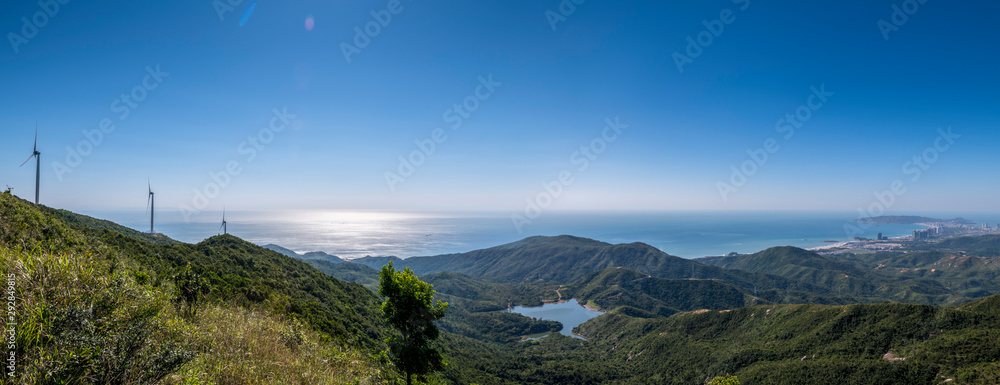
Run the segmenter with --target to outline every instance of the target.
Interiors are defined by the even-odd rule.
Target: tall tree
[[[407,385],[412,384],[412,376],[416,375],[420,379],[427,374],[440,369],[445,365],[443,358],[439,352],[430,346],[430,342],[439,337],[439,330],[432,322],[443,317],[448,304],[439,300],[435,304],[433,298],[435,293],[432,285],[422,281],[408,268],[401,271],[396,270],[391,262],[381,268],[378,293],[385,298],[381,310],[388,323],[400,332],[401,336],[391,337],[386,341],[390,348],[392,359],[397,367],[405,373]]]

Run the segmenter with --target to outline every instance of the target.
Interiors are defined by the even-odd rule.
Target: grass
[[[373,359],[357,351],[323,341],[319,334],[308,329],[301,322],[284,319],[264,311],[215,305],[208,305],[199,310],[197,319],[190,322],[182,319],[170,327],[191,345],[198,355],[161,382],[167,384],[379,384],[395,381],[395,372],[381,366]]]
[[[17,353],[20,363],[17,374],[24,383],[107,383],[130,384],[151,383],[157,381],[194,356],[184,341],[172,338],[163,326],[166,320],[160,312],[170,305],[169,296],[163,289],[138,284],[128,272],[91,254],[63,254],[32,252],[18,252],[0,247],[3,276],[13,275],[17,293]]]
[[[120,384],[378,384],[394,382],[397,376],[391,369],[359,350],[340,345],[296,320],[279,316],[267,310],[247,308],[218,302],[202,305],[196,317],[183,317],[173,300],[174,288],[169,282],[157,287],[141,283],[145,278],[95,254],[23,252],[0,246],[0,274],[15,276],[17,295],[17,383]]]

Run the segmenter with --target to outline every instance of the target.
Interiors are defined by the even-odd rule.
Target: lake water
[[[545,320],[557,321],[562,323],[563,327],[560,331],[561,334],[580,339],[585,339],[572,334],[572,330],[577,326],[587,321],[603,314],[603,312],[589,310],[580,305],[574,298],[566,302],[548,304],[538,307],[524,307],[518,306],[513,308],[512,311],[523,315],[529,317]]]
[[[507,213],[410,213],[321,211],[299,212],[249,212],[227,211],[228,232],[256,244],[274,243],[299,252],[320,251],[350,259],[369,255],[406,257],[458,253],[505,244],[534,235],[574,235],[612,243],[644,242],[675,256],[691,258],[726,254],[730,252],[752,253],[776,246],[794,246],[806,248],[829,245],[828,241],[851,241],[854,235],[843,230],[858,214],[846,212],[734,212],[573,213],[547,212],[518,232]],[[221,213],[206,212],[185,223],[179,212],[157,211],[156,230],[180,241],[196,243],[220,232]],[[98,212],[85,214],[113,221],[141,231],[149,231],[148,217],[139,212]],[[869,227],[862,236],[874,239],[879,231],[890,237],[908,235],[920,225],[882,225]],[[1000,215],[952,213],[933,215],[938,217],[962,215],[973,220],[999,222]]]

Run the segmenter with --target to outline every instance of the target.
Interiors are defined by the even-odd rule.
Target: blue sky
[[[42,204],[73,210],[143,209],[147,178],[152,181],[159,208],[270,210],[303,209],[450,211],[479,210],[520,211],[564,170],[572,175],[548,210],[855,210],[877,201],[873,194],[901,180],[907,192],[895,196],[888,211],[997,211],[998,106],[997,3],[926,1],[885,37],[877,22],[892,22],[894,6],[907,7],[904,1],[585,1],[570,12],[565,5],[554,29],[549,19],[568,1],[401,1],[398,6],[388,1],[255,1],[243,0],[219,16],[217,1],[189,2],[69,1],[47,18],[39,1],[8,1],[0,12],[2,87],[0,94],[0,187],[9,186],[21,197],[34,196],[34,170],[16,167],[30,154],[36,120],[42,157]],[[776,129],[777,121],[806,104],[815,86],[834,93],[789,139]],[[771,137],[781,146],[740,186],[722,198],[718,182],[732,184],[731,174]],[[401,182],[388,186],[386,172],[399,173],[399,163],[440,127],[447,137]],[[601,137],[607,118],[628,125],[583,171],[573,160],[577,149]],[[958,136],[915,181],[904,164],[934,146],[940,128],[950,127]],[[730,22],[679,72],[675,58],[710,25],[727,9]],[[356,28],[373,22],[372,11],[392,17],[360,51],[345,58],[342,43],[354,44]],[[116,127],[72,168],[71,154],[106,117]],[[477,107],[453,130],[454,104],[471,102]],[[490,75],[496,84],[486,99],[466,100]],[[293,115],[281,131],[268,130],[275,109]],[[28,40],[22,18],[46,21]],[[263,132],[270,141],[255,148],[244,141]],[[125,110],[124,93],[145,98]],[[225,172],[228,164],[237,164],[239,174]],[[199,202],[196,191],[215,196]]]

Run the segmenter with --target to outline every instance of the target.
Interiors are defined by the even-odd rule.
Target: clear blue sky
[[[147,179],[152,180],[159,208],[174,210],[187,203],[232,161],[242,170],[203,209],[281,210],[286,209],[412,210],[520,210],[564,169],[574,176],[550,209],[659,210],[696,209],[854,210],[874,202],[873,194],[902,179],[907,186],[890,211],[997,211],[1000,85],[996,2],[927,1],[885,38],[877,21],[891,22],[895,1],[657,1],[586,1],[552,27],[547,11],[559,12],[560,1],[404,1],[369,44],[346,60],[341,42],[353,43],[356,27],[364,28],[390,1],[256,1],[243,0],[221,18],[211,0],[160,2],[70,1],[48,18],[37,1],[6,1],[0,12],[0,80],[0,183],[24,198],[34,196],[34,169],[17,166],[30,154],[36,120],[40,131],[42,204],[73,210],[143,209]],[[439,126],[448,136],[413,174],[390,190],[385,176]],[[724,201],[717,185],[770,137],[781,147]],[[835,93],[789,140],[775,128],[777,121],[806,103],[814,85]],[[917,180],[904,173],[904,163],[934,146],[940,128],[949,127],[962,136]],[[607,117],[629,125],[584,171],[571,161],[575,150],[601,136]],[[679,72],[674,53],[680,52],[725,10],[731,10],[730,23]],[[445,112],[475,92],[482,76],[502,84],[453,130]],[[56,162],[67,164],[67,146],[77,148],[105,117],[116,125],[71,172],[58,173]],[[297,116],[251,159],[239,145],[270,124],[273,109]],[[154,88],[124,116],[121,94],[130,94],[145,81]],[[10,43],[26,29],[22,17],[45,22],[27,42]],[[159,82],[147,76],[147,67],[170,73]]]

